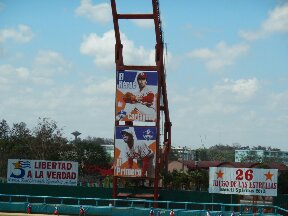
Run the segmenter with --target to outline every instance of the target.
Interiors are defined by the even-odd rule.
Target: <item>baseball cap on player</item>
[[[130,128],[125,129],[121,131],[121,135],[126,134],[124,133],[128,134],[133,135],[131,136],[135,137],[135,133],[134,129],[130,127]]]
[[[137,80],[142,79],[147,79],[147,74],[143,72],[142,72],[138,74],[137,79]]]

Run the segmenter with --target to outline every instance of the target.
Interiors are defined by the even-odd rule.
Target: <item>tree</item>
[[[173,180],[173,176],[171,172],[167,172],[163,171],[160,173],[161,179],[162,177],[163,187],[166,188],[170,187],[170,185]]]
[[[235,147],[227,145],[218,144],[218,145],[213,146],[209,148],[208,155],[209,160],[212,161],[222,161],[231,162],[235,160]]]
[[[209,150],[206,148],[200,148],[196,150],[197,155],[198,153],[197,160],[202,161],[206,161],[210,160],[209,155]]]
[[[278,178],[278,191],[282,194],[288,194],[288,173],[287,171],[285,172],[281,172]]]
[[[96,165],[103,169],[111,167],[112,158],[107,154],[101,145],[104,144],[113,144],[113,139],[97,138],[93,138],[89,137],[83,140],[79,140],[75,143],[68,143],[67,139],[63,137],[62,129],[58,127],[56,122],[48,118],[39,118],[36,126],[32,130],[28,129],[24,122],[14,123],[11,129],[5,120],[0,121],[0,151],[1,155],[0,160],[0,176],[6,176],[7,164],[8,159],[21,159],[44,160],[62,160],[77,161],[81,165],[89,164],[90,165]],[[82,170],[83,166],[80,166],[80,173]]]
[[[179,189],[188,188],[189,186],[189,178],[187,174],[188,173],[182,172],[184,171],[173,170],[172,173],[171,173],[173,177],[172,180],[171,184],[173,189]]]
[[[106,153],[104,149],[101,145],[101,141],[103,143],[104,139],[94,138],[88,137],[87,139],[79,140],[77,140],[74,144],[75,154],[76,158],[74,158],[80,165],[80,173],[83,173],[84,169],[83,168],[88,165],[95,165],[102,168],[110,168],[110,163],[112,160],[110,156]]]
[[[180,157],[180,156],[177,151],[175,151],[172,147],[171,150],[169,152],[168,157],[168,161],[177,161]]]
[[[30,130],[26,127],[26,124],[22,122],[20,123],[13,124],[13,126],[11,129],[5,120],[1,120],[3,121],[0,124],[0,132],[1,136],[0,141],[0,145],[1,157],[0,161],[1,167],[1,176],[6,176],[8,158],[9,159],[15,159],[19,158],[24,159],[30,159],[31,157],[31,153],[28,148],[26,144],[30,142],[31,138]]]
[[[6,175],[7,165],[7,161],[9,157],[8,154],[10,149],[9,148],[9,144],[10,128],[7,122],[3,119],[0,123],[0,176],[4,177]]]
[[[10,132],[10,128],[6,120],[2,119],[2,121],[0,123],[0,139],[3,140],[7,140],[9,138]]]
[[[246,155],[242,157],[241,158],[241,162],[250,162],[261,163],[262,161],[262,157],[258,155],[256,151],[248,151]]]
[[[263,163],[268,163],[266,164],[275,163],[284,163],[283,158],[274,156],[275,157],[270,157],[264,156],[262,160]]]
[[[33,155],[30,148],[29,147],[29,143],[31,142],[32,138],[31,131],[27,128],[25,123],[23,122],[19,122],[21,123],[17,123],[13,124],[13,126],[11,130],[10,139],[10,144],[11,150],[9,153],[10,158],[29,159],[33,159]]]
[[[0,172],[1,176],[6,176],[7,164],[8,159],[26,159],[53,160],[57,160],[61,159],[61,152],[65,151],[67,147],[67,139],[63,138],[61,131],[63,129],[59,129],[55,121],[44,118],[43,119],[39,118],[37,126],[32,131],[28,128],[24,122],[14,123],[11,129],[5,120],[0,121],[0,150],[1,156],[0,160],[1,170]]]
[[[191,188],[195,190],[199,190],[203,188],[207,189],[209,184],[209,180],[208,171],[204,170],[196,169],[198,170],[188,171],[189,181],[190,179]]]
[[[59,160],[61,157],[61,152],[63,152],[64,151],[67,144],[67,139],[63,137],[62,130],[63,129],[58,128],[57,123],[54,121],[47,118],[42,118],[44,119],[39,118],[37,126],[33,129],[33,136],[34,136],[33,140],[29,143],[29,147],[33,154],[34,159],[43,160]]]

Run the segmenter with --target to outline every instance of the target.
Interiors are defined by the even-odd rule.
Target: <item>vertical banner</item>
[[[12,159],[8,159],[7,176],[7,182],[10,183],[35,184],[60,185],[77,186],[78,176],[78,162],[64,161],[56,161],[34,160]]]
[[[114,176],[125,177],[141,177],[154,178],[155,174],[156,143],[157,131],[156,127],[149,126],[143,127],[136,127],[120,126],[115,127],[115,140],[114,163]]]
[[[268,169],[246,168],[238,168],[216,167],[209,167],[209,192],[212,193],[233,194],[246,195],[273,196],[277,196],[277,187],[278,169]]]
[[[116,81],[117,85],[116,94],[116,115],[115,117],[116,121],[129,121],[152,122],[156,122],[157,114],[157,107],[158,85],[158,78],[157,71],[117,71]]]

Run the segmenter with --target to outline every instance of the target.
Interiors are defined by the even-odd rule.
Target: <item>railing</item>
[[[79,206],[82,204],[90,215],[96,214],[99,215],[116,215],[137,216],[148,215],[151,207],[152,207],[163,216],[168,216],[170,209],[174,209],[176,216],[184,216],[188,215],[193,216],[203,216],[208,209],[210,212],[211,216],[218,215],[220,213],[224,213],[222,215],[226,216],[230,215],[232,211],[236,212],[236,215],[244,215],[248,216],[257,215],[288,215],[288,210],[281,208],[277,206],[269,205],[237,204],[209,203],[185,202],[161,201],[157,201],[134,199],[111,199],[89,198],[65,197],[41,196],[19,195],[0,194],[0,211],[21,212],[25,212],[28,203],[30,202],[35,213],[52,213],[55,206],[57,206],[61,214],[78,214]]]

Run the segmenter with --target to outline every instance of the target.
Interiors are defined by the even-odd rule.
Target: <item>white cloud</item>
[[[51,79],[43,77],[32,77],[31,80],[33,84],[40,86],[52,86],[54,83],[55,82]]]
[[[73,92],[73,88],[71,86],[67,86],[66,85],[62,86],[58,88],[54,88],[49,91],[43,93],[43,96],[49,98],[63,98],[63,99],[67,97],[70,97]]]
[[[214,50],[213,50],[206,48],[199,49],[192,51],[188,54],[189,57],[203,60],[207,69],[210,70],[214,71],[219,70],[227,66],[233,65],[238,58],[245,54],[249,50],[249,46],[245,44],[238,44],[230,46],[226,45],[226,43],[224,42],[219,42],[216,46]]]
[[[232,114],[237,112],[238,110],[239,112],[239,106],[237,106],[233,104],[227,104],[219,102],[215,102],[217,103],[212,103],[206,106],[198,107],[197,113],[201,115],[214,114],[218,115],[220,114],[224,114],[224,115],[228,114]]]
[[[12,65],[6,64],[4,65],[0,65],[0,95],[6,95],[6,93],[11,91],[12,90],[17,88],[19,83],[20,83],[21,77],[21,71],[23,71],[26,69],[22,68],[18,68],[18,70],[20,73],[20,75],[17,71],[17,68],[13,67]],[[4,91],[5,93],[5,94],[3,93]]]
[[[7,54],[7,50],[2,46],[0,46],[0,58],[6,57],[4,56]]]
[[[0,65],[0,75],[1,77],[6,76],[10,74],[12,74],[12,73],[14,69],[11,65],[6,64],[4,65]]]
[[[199,49],[191,52],[188,54],[192,57],[200,58],[205,59],[211,59],[216,57],[217,56],[216,53],[211,50],[210,50],[206,48],[202,48],[204,49]]]
[[[256,40],[265,36],[265,32],[263,31],[245,31],[241,30],[239,33],[240,37],[246,40],[251,41]]]
[[[4,3],[0,2],[0,12],[4,10],[5,8],[5,7]]]
[[[89,36],[85,37],[84,38],[83,42],[81,43],[80,50],[81,53],[86,55],[93,56],[94,58],[94,63],[99,66],[102,66],[110,68],[113,64],[114,62],[114,58],[115,40],[114,31],[110,31],[106,32],[102,37],[99,36],[95,33],[90,34]]]
[[[108,3],[104,3],[96,5],[93,5],[91,1],[92,0],[81,0],[81,4],[80,5],[75,11],[75,12],[78,16],[82,16],[86,17],[91,20],[97,22],[101,23],[105,23],[109,22],[112,18],[110,17],[112,16],[111,7]]]
[[[49,90],[52,86],[55,86],[56,81],[59,80],[59,76],[63,75],[71,69],[71,64],[64,59],[62,55],[56,52],[50,51],[40,51],[34,60],[34,65],[26,67],[22,66],[18,67],[8,64],[0,65],[0,92],[10,93],[2,97],[9,97],[9,95],[14,95],[28,93],[38,94],[39,88],[41,88],[40,92],[47,88],[47,86]]]
[[[34,60],[35,63],[34,66],[33,72],[39,76],[52,76],[56,74],[59,75],[59,74],[68,73],[72,66],[71,62],[67,61],[60,53],[53,51],[39,51],[37,55]]]
[[[9,87],[9,80],[6,78],[0,76],[0,94],[4,94],[4,92],[8,92],[10,88]]]
[[[57,64],[64,64],[66,63],[62,56],[58,53],[53,51],[40,51],[36,57],[35,60],[36,64],[46,66]]]
[[[147,50],[142,46],[136,47],[133,41],[129,40],[125,35],[126,34],[121,34],[121,35],[123,42],[123,55],[124,61],[126,64],[139,65],[155,65],[155,50]]]
[[[17,67],[16,72],[19,78],[26,79],[29,77],[30,73],[30,72],[27,68],[21,67],[22,68],[18,68]]]
[[[173,90],[169,95],[169,100],[173,106],[172,106],[175,110],[171,111],[180,119],[176,120],[179,122],[186,122],[186,119],[188,116],[192,118],[203,118],[205,119],[210,117],[215,118],[221,118],[225,116],[228,116],[243,112],[246,108],[245,106],[253,102],[257,92],[260,90],[260,85],[259,81],[255,77],[250,79],[243,79],[235,80],[225,79],[220,83],[209,89],[191,89],[191,90],[179,93],[177,90]],[[192,119],[188,118],[189,122]]]
[[[278,32],[288,32],[288,4],[284,4],[286,5],[279,6],[277,7],[269,13],[268,18],[263,22],[258,30],[252,31],[245,31],[243,30],[239,33],[241,37],[247,40],[255,40],[264,37],[268,36],[270,34]]]
[[[136,20],[132,20],[133,23],[137,26],[142,28],[146,28],[149,29],[154,27],[154,21],[149,19],[150,20],[142,19],[138,19]]]
[[[210,146],[219,143],[230,144],[234,142],[240,142],[241,145],[256,145],[259,143],[273,144],[273,139],[277,136],[287,136],[284,131],[288,126],[287,122],[288,112],[288,96],[287,91],[283,92],[273,92],[273,89],[266,89],[256,77],[235,80],[229,79],[224,80],[210,88],[196,88],[189,90],[185,89],[181,86],[177,89],[170,89],[169,99],[170,111],[170,116],[174,130],[177,130],[174,140],[183,144],[187,143],[183,137],[189,136],[193,141],[189,141],[191,145],[196,145],[200,143],[199,135],[203,134],[207,135],[207,144]],[[258,137],[253,141],[255,133]]]
[[[5,94],[2,94],[5,99],[1,100],[7,100],[11,97],[18,98],[20,94],[21,96],[24,94],[34,95],[34,96],[39,94],[46,89],[50,89],[57,84],[56,81],[60,80],[59,76],[66,74],[71,68],[71,63],[65,60],[62,55],[56,52],[52,51],[40,51],[34,60],[34,65],[26,67],[16,67],[12,65],[8,64],[4,65],[0,65],[0,92],[5,92]],[[23,103],[26,103],[24,99]]]
[[[80,47],[80,53],[87,55],[94,57],[94,63],[98,66],[102,67],[109,68],[115,67],[114,60],[115,56],[114,51],[115,53],[115,39],[114,30],[111,30],[105,33],[104,33],[103,37],[99,36],[95,33],[90,34],[89,36],[85,37]],[[122,33],[121,38],[123,46],[123,56],[125,64],[142,65],[155,65],[155,50],[146,50],[143,46],[137,47],[134,45],[133,41],[129,40],[126,35]]]
[[[83,89],[83,92],[90,95],[92,94],[96,95],[97,94],[103,93],[108,94],[115,94],[115,79],[107,79],[109,80],[99,81],[97,82],[99,83],[92,84],[88,86]]]
[[[0,65],[0,75],[1,79],[0,80],[0,84],[3,86],[0,89],[5,90],[17,89],[21,91],[23,91],[20,89],[27,88],[24,86],[29,85],[30,87],[34,86],[31,84],[42,86],[46,86],[50,85],[50,86],[54,84],[54,80],[46,78],[34,72],[35,69],[28,68],[24,67],[18,67],[18,68],[8,64],[6,65]]]
[[[268,19],[264,22],[262,26],[265,31],[270,32],[288,32],[288,4],[286,4],[286,5],[278,7],[277,7],[271,12],[270,13]]]
[[[174,92],[170,95],[170,101],[176,109],[171,112],[178,116],[176,122],[182,122],[190,121],[190,118],[210,118],[207,116],[217,116],[217,117],[230,115],[238,112],[242,109],[238,102],[235,102],[235,100],[232,96],[228,97],[228,93],[227,92],[224,98],[224,94],[220,94],[214,89],[196,89],[189,91],[185,94]]]
[[[18,25],[18,28],[16,29],[11,28],[7,29],[1,29],[0,32],[0,43],[4,43],[6,40],[11,39],[19,43],[27,43],[31,41],[34,36],[34,34],[28,25]]]
[[[286,112],[287,117],[288,115],[288,92],[286,91],[287,92],[274,93],[269,95],[269,97],[267,97],[269,101],[267,108],[270,112],[273,111],[278,111],[279,113]]]
[[[257,91],[260,87],[259,81],[255,78],[251,78],[253,79],[241,79],[234,81],[229,79],[225,79],[223,84],[217,85],[214,88],[215,91],[221,93],[230,93],[235,94],[243,98],[249,99],[250,98],[254,96]]]

